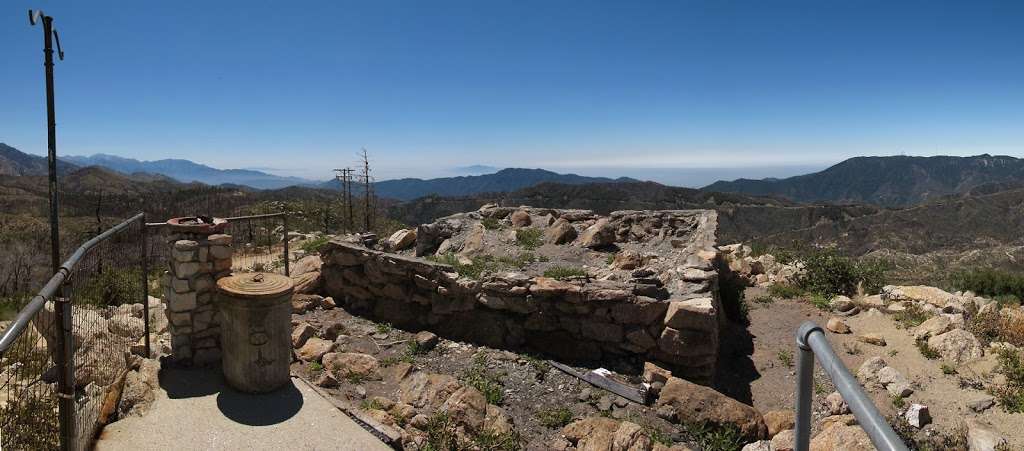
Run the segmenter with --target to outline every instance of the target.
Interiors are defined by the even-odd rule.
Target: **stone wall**
[[[447,337],[499,348],[535,351],[567,362],[598,363],[607,366],[623,361],[635,364],[651,360],[672,369],[675,374],[697,381],[707,381],[713,375],[717,361],[721,312],[718,296],[716,258],[714,243],[715,213],[710,211],[677,211],[673,212],[617,212],[606,218],[611,230],[622,231],[616,239],[628,242],[630,227],[652,217],[659,225],[666,216],[688,218],[688,233],[659,237],[684,257],[662,258],[655,264],[636,269],[620,280],[558,280],[516,272],[487,273],[479,280],[459,276],[453,267],[421,258],[385,252],[335,239],[323,247],[323,289],[352,312],[412,330],[430,330]],[[596,222],[592,215],[578,215],[581,221]]]
[[[172,233],[167,240],[171,248],[169,270],[165,272],[162,281],[165,292],[166,313],[171,336],[172,360],[183,363],[201,365],[220,361],[220,339],[219,314],[213,301],[216,294],[216,280],[231,274],[232,252],[232,236],[222,234]]]

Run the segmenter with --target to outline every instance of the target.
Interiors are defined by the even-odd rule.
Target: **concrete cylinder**
[[[217,280],[218,291],[217,304],[220,312],[221,328],[222,367],[225,378],[229,385],[238,390],[249,393],[263,393],[272,391],[288,383],[291,354],[290,330],[291,326],[291,299],[293,292],[293,281],[284,275],[257,273],[241,273]]]

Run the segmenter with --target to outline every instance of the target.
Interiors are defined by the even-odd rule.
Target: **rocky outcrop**
[[[655,403],[658,415],[670,421],[687,424],[699,424],[704,423],[720,426],[735,426],[747,440],[757,440],[767,437],[767,427],[761,413],[752,407],[728,397],[710,388],[692,383],[685,380],[673,377],[668,380]]]
[[[955,329],[932,337],[927,342],[929,347],[938,352],[943,360],[951,364],[958,365],[968,361],[980,358],[985,354],[982,345],[971,333],[961,329]]]

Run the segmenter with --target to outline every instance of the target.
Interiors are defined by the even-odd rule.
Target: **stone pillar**
[[[170,235],[168,244],[171,248],[169,266],[163,277],[166,308],[172,344],[171,360],[186,364],[203,365],[218,362],[221,356],[220,345],[220,321],[217,309],[213,302],[216,292],[216,281],[220,278],[230,275],[232,259],[232,236],[224,234],[187,233],[177,232]]]

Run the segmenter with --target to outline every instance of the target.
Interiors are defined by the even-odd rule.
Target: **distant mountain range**
[[[13,147],[0,142],[0,176],[19,176],[48,175],[48,170],[47,158],[24,153]],[[70,164],[64,161],[58,160],[58,175],[77,168],[75,164]]]
[[[254,170],[242,169],[219,169],[182,159],[167,159],[152,161],[144,161],[103,154],[96,154],[91,156],[67,156],[61,158],[79,166],[99,166],[127,174],[144,172],[164,175],[182,182],[199,182],[210,185],[242,185],[260,189],[274,189],[297,185],[313,185],[319,182],[296,177],[285,177]]]
[[[993,156],[985,154],[971,157],[940,156],[928,157],[896,156],[851,158],[819,172],[782,179],[720,181],[702,188],[709,191],[728,192],[764,196],[777,196],[798,202],[865,203],[892,207],[914,205],[952,195],[966,194],[979,189],[985,192],[1011,187],[1024,182],[1024,159],[1007,156]]]
[[[512,191],[546,182],[574,185],[594,183],[610,183],[637,182],[637,180],[623,177],[616,179],[600,177],[589,177],[572,174],[561,174],[541,169],[506,168],[492,174],[429,179],[407,178],[381,181],[374,183],[373,188],[377,196],[400,200],[409,200],[429,195],[448,196],[464,196],[485,193],[495,193]],[[331,189],[340,189],[340,181],[332,180],[323,185]],[[358,187],[354,189],[362,192]]]

